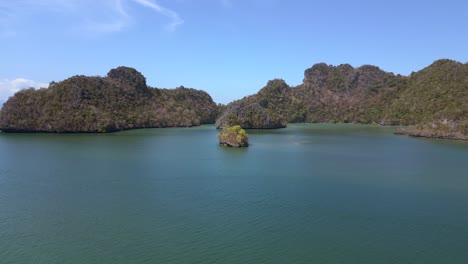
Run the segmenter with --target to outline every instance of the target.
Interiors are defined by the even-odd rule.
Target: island
[[[339,123],[372,124],[390,126],[404,126],[395,133],[413,136],[468,140],[468,64],[448,59],[441,59],[422,69],[407,76],[385,71],[374,65],[364,65],[356,68],[348,64],[335,66],[324,63],[318,63],[305,70],[303,82],[296,86],[291,86],[281,79],[272,79],[256,93],[234,101],[226,105],[216,104],[207,92],[181,86],[174,89],[153,88],[147,85],[145,77],[135,69],[123,66],[112,69],[105,77],[77,75],[60,82],[51,82],[48,88],[21,90],[7,100],[0,111],[0,130],[4,132],[42,132],[63,133],[86,132],[111,132],[136,128],[189,127],[204,124],[215,124],[216,128],[239,126],[245,129],[273,129],[286,127],[288,123]]]
[[[243,129],[238,125],[235,126],[222,128],[222,131],[218,134],[219,144],[223,146],[236,147],[248,147],[249,143],[248,142],[248,136],[245,130]]]
[[[214,123],[217,116],[218,107],[209,94],[203,91],[181,86],[175,89],[168,89],[154,88],[147,85],[145,77],[139,72],[133,68],[121,66],[110,70],[106,77],[92,76],[74,76],[60,82],[51,82],[48,88],[21,90],[5,102],[0,112],[0,131],[9,132],[90,133],[99,133],[141,128],[179,127],[188,127]]]
[[[365,65],[355,68],[348,64],[335,66],[322,63],[316,64],[305,70],[302,84],[290,87],[284,80],[276,79],[269,81],[259,92],[228,104],[221,113],[216,122],[216,127],[240,125],[245,129],[260,129],[283,128],[288,123],[336,123],[377,124],[389,126],[405,126],[396,133],[405,135],[466,140],[468,133],[467,125],[468,121],[468,64],[441,58],[423,69],[406,76],[387,72],[373,65]],[[444,120],[450,127],[446,127],[439,120]]]

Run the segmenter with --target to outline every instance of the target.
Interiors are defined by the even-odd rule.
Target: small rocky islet
[[[218,135],[219,143],[221,146],[236,147],[248,147],[249,145],[248,140],[248,136],[245,130],[240,127],[239,125],[234,125],[236,126],[228,127],[224,127]]]
[[[215,124],[217,128],[239,126],[245,129],[269,129],[285,127],[289,123],[344,123],[398,125],[404,126],[395,133],[416,136],[468,140],[468,64],[446,59],[442,59],[408,76],[396,75],[371,65],[355,68],[348,64],[335,66],[319,63],[305,70],[303,83],[292,88],[284,80],[278,79],[271,80],[256,94],[248,96],[225,105],[217,105],[207,92],[181,86],[172,90],[147,86],[145,77],[135,69],[123,66],[113,69],[104,77],[74,76],[60,82],[51,82],[48,88],[21,90],[5,102],[0,112],[0,129],[4,132],[42,132],[63,133],[86,132],[109,132],[139,128],[178,127],[187,127],[205,124]]]

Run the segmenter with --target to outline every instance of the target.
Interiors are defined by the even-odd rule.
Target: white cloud
[[[2,104],[11,96],[22,89],[34,87],[32,88],[39,88],[48,87],[48,83],[35,82],[35,81],[23,78],[17,78],[12,80],[6,79],[0,80],[0,104]]]
[[[113,32],[120,31],[130,26],[135,19],[138,19],[138,14],[132,13],[130,6],[131,4],[149,8],[157,13],[170,19],[170,22],[166,25],[166,29],[173,31],[184,22],[177,12],[170,9],[159,4],[154,0],[10,0],[6,1],[0,0],[0,37],[13,36],[20,24],[24,24],[26,20],[33,21],[34,17],[47,16],[53,15],[60,19],[60,25],[93,32]]]
[[[168,25],[167,29],[171,31],[175,30],[177,26],[183,24],[184,22],[177,13],[172,10],[168,9],[157,4],[156,3],[149,0],[132,0],[142,5],[143,6],[148,7],[165,16],[170,18],[172,20],[170,24]]]

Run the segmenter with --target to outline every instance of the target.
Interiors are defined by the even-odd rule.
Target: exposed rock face
[[[236,147],[248,147],[248,136],[245,131],[245,130],[240,127],[241,126],[235,125],[237,126],[227,127],[223,128],[221,132],[218,135],[219,140],[219,144],[223,146]]]
[[[140,72],[135,69],[129,67],[121,66],[116,68],[109,71],[107,75],[108,78],[117,80],[121,82],[134,89],[136,89],[140,91],[148,91],[148,88],[146,84],[146,79]]]
[[[43,88],[38,90],[30,89],[19,91],[6,102],[0,112],[0,129],[4,132],[107,132],[138,128],[165,127],[186,127],[209,123],[214,123],[217,113],[217,106],[206,92],[182,87],[175,89],[162,89],[152,88],[146,85],[145,77],[134,69],[126,67],[119,67],[110,71],[106,77],[97,77],[75,76],[58,83],[53,82],[47,89]]]
[[[464,64],[450,60],[438,60],[426,68],[407,77],[386,72],[375,66],[367,65],[355,68],[348,64],[334,66],[321,63],[315,65],[305,71],[303,83],[296,87],[290,87],[282,80],[272,80],[256,94],[242,99],[229,104],[217,122],[218,128],[224,124],[240,124],[245,128],[271,128],[282,127],[288,122],[311,122],[352,123],[392,125],[408,125],[429,122],[433,120],[444,118],[457,122],[468,116],[468,64]]]
[[[468,115],[468,64],[444,59],[435,62],[429,66],[407,77],[386,72],[375,66],[367,65],[355,68],[348,64],[333,66],[321,62],[304,71],[304,82],[296,87],[290,87],[283,80],[277,79],[271,80],[257,94],[248,96],[224,106],[217,106],[206,92],[181,87],[172,90],[152,88],[146,85],[145,77],[133,68],[119,67],[110,71],[106,77],[97,77],[75,76],[58,83],[51,83],[50,88],[37,90],[31,89],[18,92],[5,103],[0,113],[0,130],[7,132],[105,132],[136,128],[155,127],[192,126],[207,123],[214,123],[217,116],[216,127],[239,125],[247,129],[254,128],[284,128],[288,122],[309,122],[372,123],[386,125],[406,125],[425,124],[434,120],[450,119],[455,123],[463,123]]]
[[[219,118],[216,123],[216,128],[220,128],[224,126],[228,126],[239,125],[248,129],[256,129],[275,128],[279,128],[286,127],[286,123],[276,113],[269,111],[257,103],[245,104],[242,102],[231,104],[225,112]]]
[[[319,63],[305,71],[303,84],[297,87],[290,87],[282,80],[277,79],[270,81],[256,94],[234,102],[228,105],[226,110],[217,121],[218,128],[223,124],[239,124],[246,128],[273,128],[284,127],[287,122],[334,122],[357,123],[380,123],[385,116],[384,111],[392,95],[397,89],[396,85],[405,82],[403,77],[384,72],[377,67],[366,65],[355,69],[349,64],[340,65],[335,67],[324,63]],[[262,117],[268,116],[270,122],[261,122],[267,119],[257,120],[255,113],[257,113]],[[233,116],[242,117],[235,120]],[[230,116],[233,119],[225,119]],[[250,110],[256,111],[252,114]],[[236,121],[231,123],[225,121]],[[245,108],[241,106],[251,106]]]
[[[365,65],[358,68],[354,68],[347,64],[336,66],[327,65],[322,63],[315,65],[311,68],[306,70],[304,74],[305,78],[303,84],[294,90],[294,96],[304,103],[306,112],[304,122],[332,122],[355,123],[380,123],[385,115],[384,112],[393,93],[398,89],[396,85],[404,86],[403,77],[394,75],[386,72],[374,66]]]

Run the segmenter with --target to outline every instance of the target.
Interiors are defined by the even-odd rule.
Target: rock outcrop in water
[[[214,123],[217,113],[217,106],[213,101],[209,94],[203,91],[181,87],[174,89],[160,89],[147,86],[145,77],[135,69],[126,67],[119,67],[112,70],[104,77],[75,76],[57,83],[52,82],[49,88],[23,90],[18,92],[5,103],[0,113],[0,130],[7,132],[107,132],[138,128],[173,127],[183,127],[196,126],[201,124]]]
[[[248,136],[244,129],[237,125],[238,126],[227,127],[223,128],[221,132],[218,134],[219,144],[223,146],[236,147],[248,147]]]

